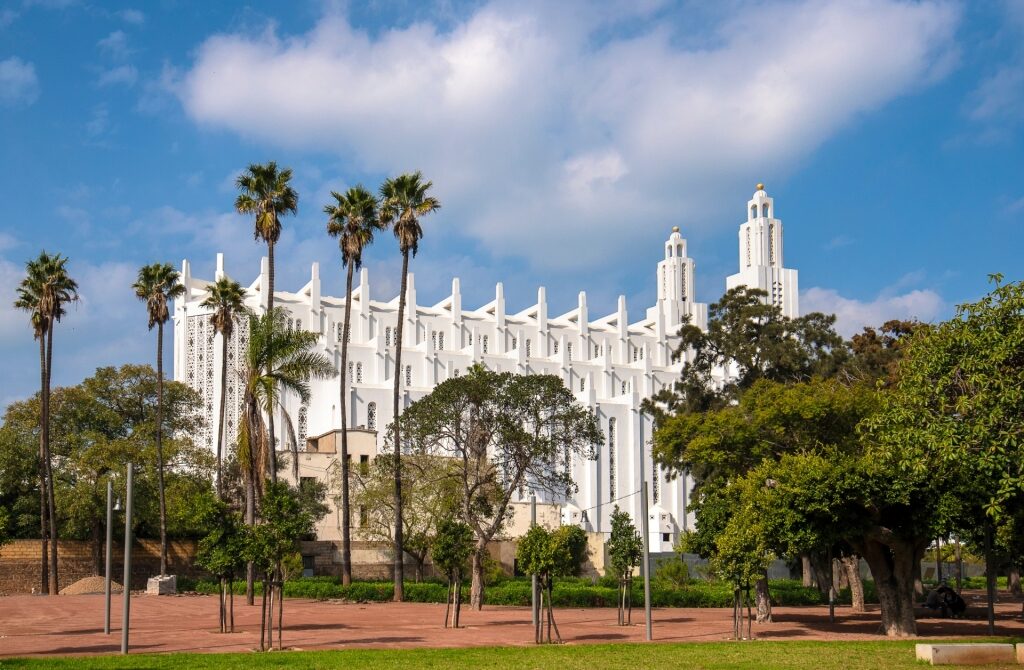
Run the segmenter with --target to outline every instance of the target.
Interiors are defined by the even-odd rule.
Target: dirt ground
[[[284,646],[297,649],[445,647],[531,644],[532,636],[529,607],[487,607],[480,613],[463,607],[463,629],[443,629],[444,606],[433,604],[357,604],[291,599],[285,601]],[[112,634],[103,634],[103,595],[50,596],[22,596],[0,597],[0,656],[101,654],[120,650],[120,596],[112,602]],[[259,608],[244,606],[244,598],[235,598],[236,634],[217,633],[217,599],[212,596],[150,596],[139,594],[131,597],[131,650],[139,652],[221,652],[250,650],[258,644]],[[785,640],[881,640],[877,607],[864,614],[852,614],[846,606],[837,608],[836,624],[829,624],[827,607],[774,608],[775,623],[752,626],[755,638]],[[556,620],[565,642],[574,644],[639,641],[644,637],[643,609],[634,610],[632,627],[615,626],[615,609],[566,609],[556,609]],[[731,609],[655,609],[653,616],[654,639],[666,642],[720,641],[729,637],[732,630]],[[984,619],[958,620],[921,619],[918,633],[924,637],[986,635]],[[997,635],[1024,636],[1020,601],[1000,603],[997,609]]]

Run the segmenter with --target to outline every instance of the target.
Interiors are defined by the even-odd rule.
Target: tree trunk
[[[55,499],[55,485],[52,469],[52,453],[50,447],[50,405],[52,365],[53,330],[53,318],[48,320],[46,348],[46,369],[43,399],[43,415],[44,419],[42,429],[44,437],[45,465],[47,489],[47,509],[49,525],[50,555],[49,593],[56,596],[59,592],[58,569],[58,538]]]
[[[813,572],[809,555],[805,553],[800,554],[802,578],[802,586],[807,587],[813,586]]]
[[[455,597],[454,620],[454,628],[460,628],[461,606],[462,602],[461,597],[461,586],[462,582],[461,569],[457,569],[456,572]]]
[[[471,598],[470,602],[471,608],[478,611],[482,610],[482,604],[484,593],[484,559],[486,546],[478,542],[477,548],[472,555],[471,560]]]
[[[399,413],[402,377],[401,358],[402,353],[409,256],[408,248],[403,250],[402,272],[396,332],[393,406],[394,452],[395,459],[394,468],[395,496],[395,528],[394,599],[397,603],[404,600],[404,554],[401,467],[401,447]],[[474,571],[474,590],[476,586],[476,575]],[[479,609],[475,601],[472,606]]]
[[[342,539],[341,561],[342,585],[351,584],[351,545],[349,485],[350,469],[347,434],[348,422],[348,394],[347,390],[348,376],[348,347],[350,336],[350,322],[354,263],[350,259],[347,264],[346,283],[346,292],[341,355],[340,393],[341,435]]]
[[[1020,568],[1016,565],[1012,565],[1009,570],[1008,577],[1008,591],[1012,594],[1018,596],[1022,594]]]
[[[93,575],[100,576],[104,574],[103,547],[103,526],[99,520],[94,520],[91,526],[91,536],[93,567]]]
[[[229,612],[230,632],[234,634],[234,618],[233,595],[233,577],[228,579]]]
[[[991,525],[987,525],[985,532],[984,543],[987,603],[988,635],[995,635],[995,623],[994,610],[996,587],[996,573],[997,571],[993,546],[993,529]]]
[[[160,532],[160,576],[166,575],[167,566],[166,502],[165,497],[164,460],[162,446],[162,440],[163,366],[162,362],[163,342],[163,322],[158,322],[157,372],[157,397],[156,420],[156,440],[159,510]]]
[[[45,331],[39,335],[40,351],[40,417],[38,473],[39,477],[40,509],[41,570],[40,575],[40,594],[47,594],[49,590],[49,565],[48,518],[47,511],[48,507],[46,465],[47,445],[43,427],[46,422],[44,415],[43,400],[46,387],[46,336]]]
[[[860,573],[859,566],[859,557],[855,554],[851,556],[845,556],[841,559],[847,578],[851,592],[851,611],[857,613],[865,612],[863,584]]]
[[[279,571],[278,600],[278,646],[279,650],[283,650],[282,636],[283,624],[283,592],[284,584],[283,573]]]
[[[893,541],[890,546],[878,540],[869,539],[864,542],[862,554],[870,567],[881,608],[882,628],[888,637],[902,637],[915,636],[917,632],[914,614],[914,577],[913,564],[919,561],[919,556],[912,543],[904,541]]]
[[[757,611],[756,619],[757,623],[772,623],[772,615],[767,570],[763,576],[756,581],[755,588],[755,595]]]
[[[259,647],[260,651],[266,651],[265,642],[265,637],[267,613],[267,589],[265,578],[263,581],[264,586],[262,595],[261,606],[260,637]]]
[[[257,476],[257,471],[254,460],[250,457],[249,471],[246,484],[245,517],[245,523],[250,526],[255,526],[255,499],[256,495],[255,486],[255,476]],[[255,568],[253,562],[247,562],[246,579],[246,604],[250,606],[254,605],[254,596]],[[254,453],[250,444],[250,454]],[[252,436],[249,437],[251,442]]]
[[[915,595],[920,596],[924,595],[924,589],[920,561],[919,561],[912,567],[913,575],[913,586]]]
[[[222,357],[219,412],[218,417],[217,446],[217,462],[216,487],[218,499],[223,499],[222,466],[223,454],[226,449],[224,428],[226,408],[228,342],[229,332],[222,332]]]
[[[276,483],[277,479],[277,468],[276,457],[277,447],[274,414],[274,407],[268,407],[268,427],[270,452],[268,465],[271,481]],[[274,307],[274,288],[275,276],[274,245],[274,241],[268,241],[268,313],[272,314]],[[272,368],[272,361],[268,361],[268,373]]]
[[[816,552],[808,556],[812,566],[817,588],[824,598],[828,598],[831,582],[832,575],[831,566],[826,555],[820,552]]]
[[[444,627],[448,629],[450,611],[454,601],[453,585],[454,583],[453,574],[449,574],[447,589],[446,605]]]

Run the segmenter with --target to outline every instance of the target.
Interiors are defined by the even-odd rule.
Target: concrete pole
[[[112,542],[113,508],[112,497],[112,481],[108,478],[107,482],[106,531],[105,577],[105,604],[104,633],[110,635],[111,598]]]
[[[538,594],[539,583],[537,574],[532,574],[531,601],[531,612],[534,629],[536,629],[539,618],[538,605],[539,601]],[[531,528],[536,526],[537,521],[536,498],[536,493],[531,490]]]
[[[648,642],[652,640],[652,617],[650,575],[650,567],[648,503],[648,488],[646,480],[642,480],[641,489],[641,509],[643,544],[643,571],[646,629],[645,638]]]
[[[122,629],[121,652],[124,655],[128,653],[130,618],[130,589],[131,567],[132,525],[133,499],[133,465],[130,461],[127,465],[127,479],[124,545],[123,609],[122,616]]]

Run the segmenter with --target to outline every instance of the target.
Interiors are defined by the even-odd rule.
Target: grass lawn
[[[612,669],[635,670],[639,667],[683,667],[689,670],[754,668],[824,670],[832,669],[869,670],[880,668],[923,668],[914,659],[914,641],[882,642],[752,642],[738,643],[652,644],[620,644],[567,646],[392,650],[358,650],[229,654],[182,654],[30,659],[2,659],[0,665],[3,670],[19,668],[127,668],[152,669],[175,668],[257,670],[263,668],[358,668],[366,670],[400,668],[516,668],[522,670],[553,668],[560,670],[595,670]]]

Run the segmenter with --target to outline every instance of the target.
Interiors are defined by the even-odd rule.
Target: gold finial
[[[680,232],[680,230],[679,226],[673,226],[672,231],[672,232],[676,233]]]
[[[759,191],[765,190],[764,189],[764,185],[763,183],[759,183],[756,185],[756,189]]]

